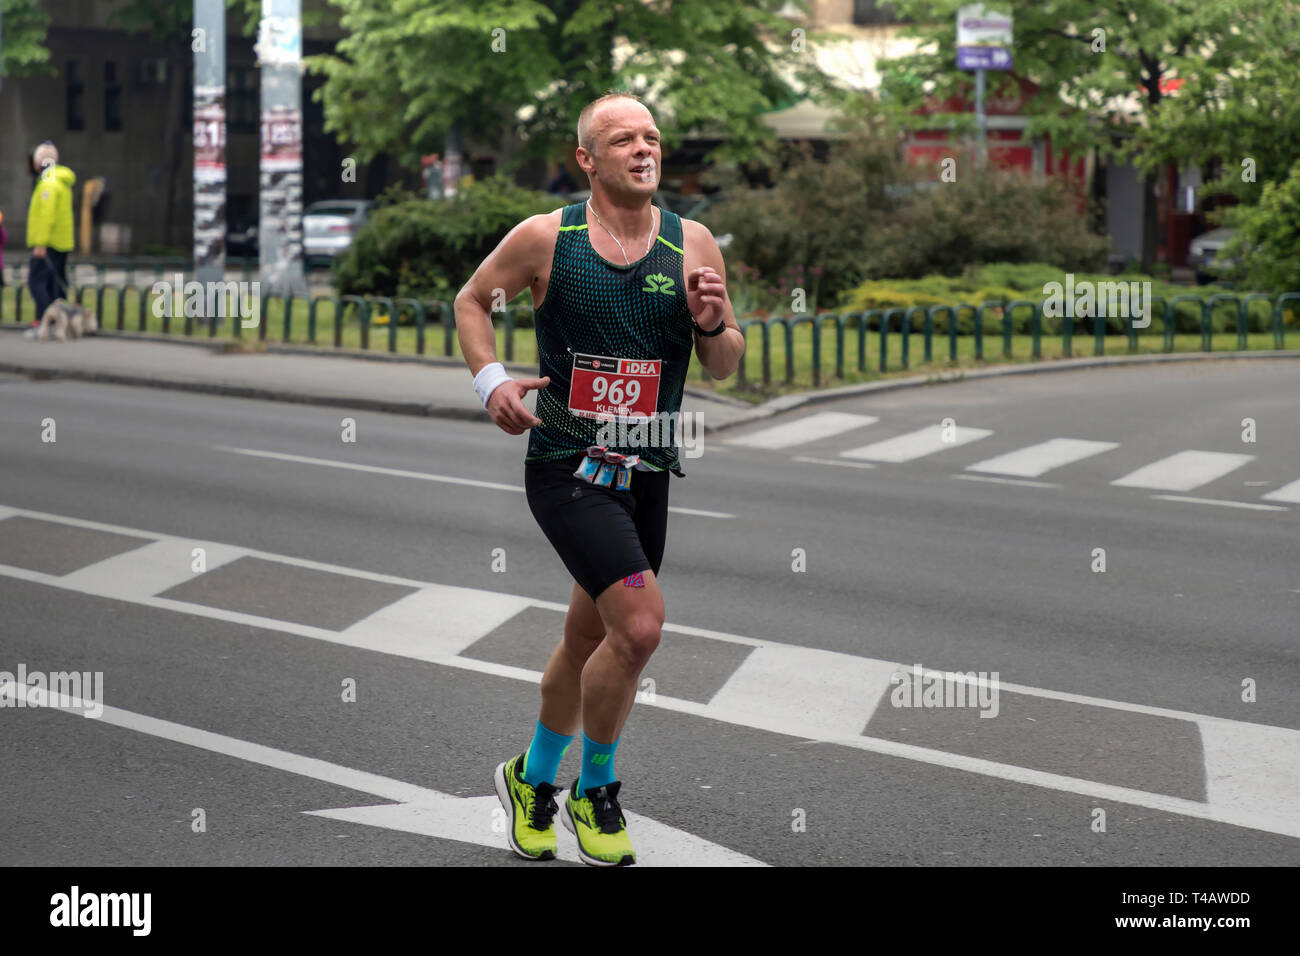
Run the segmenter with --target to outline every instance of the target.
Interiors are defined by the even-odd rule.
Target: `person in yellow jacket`
[[[35,304],[37,323],[52,301],[68,294],[66,271],[67,254],[74,248],[73,192],[76,176],[72,170],[58,164],[58,153],[53,143],[46,141],[37,147],[33,155],[33,165],[38,177],[31,199],[27,225],[27,244],[32,254],[28,270],[28,286]]]

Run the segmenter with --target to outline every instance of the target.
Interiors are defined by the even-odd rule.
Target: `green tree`
[[[1277,0],[1121,0],[1111,5],[1084,0],[994,0],[989,6],[1014,14],[1014,71],[1038,85],[1039,93],[1028,103],[1026,136],[1049,134],[1055,147],[1077,153],[1096,147],[1101,156],[1134,163],[1144,174],[1144,236],[1142,266],[1148,272],[1155,264],[1156,242],[1155,180],[1159,165],[1205,155],[1200,144],[1181,139],[1192,127],[1186,117],[1201,108],[1205,91],[1214,87],[1218,78],[1247,66],[1259,56],[1260,27],[1245,27],[1254,18],[1263,18],[1270,28],[1290,31],[1273,40],[1293,52],[1300,37],[1290,17],[1268,12]],[[956,69],[955,14],[962,0],[890,0],[895,10],[919,22],[909,33],[927,41],[916,54],[888,63],[885,85],[891,103],[905,112],[932,96],[940,101],[957,92],[971,96],[971,76]],[[937,119],[952,121],[961,129],[971,129],[971,114],[937,114],[923,120],[931,126]],[[1010,75],[990,74],[990,94],[1009,87],[1014,81]],[[1164,82],[1174,76],[1189,84],[1172,96],[1165,93]],[[1228,133],[1212,140],[1217,149],[1227,148]],[[1289,83],[1278,88],[1279,95],[1294,87]],[[1239,112],[1244,105],[1243,92],[1236,100]]]
[[[1296,161],[1290,168],[1288,176],[1280,181],[1264,183],[1257,204],[1232,207],[1228,212],[1227,223],[1235,229],[1233,237],[1215,259],[1238,260],[1241,265],[1229,271],[1241,277],[1247,288],[1275,293],[1300,290],[1300,161]]]
[[[1184,82],[1174,95],[1165,98],[1150,116],[1142,143],[1150,153],[1218,169],[1218,177],[1206,186],[1204,195],[1229,195],[1245,205],[1261,201],[1264,184],[1285,182],[1300,151],[1300,99],[1294,93],[1300,81],[1300,9],[1293,3],[1236,3],[1236,29],[1240,31],[1241,43],[1249,50],[1248,59],[1224,70],[1192,69],[1178,75]]]
[[[49,63],[50,55],[45,39],[50,19],[49,14],[38,6],[36,0],[0,0],[0,11],[3,17],[3,49],[0,55],[0,73],[5,77],[17,77],[42,73],[49,74],[55,72]]]
[[[734,159],[770,155],[775,139],[759,118],[763,111],[790,102],[791,88],[780,76],[784,69],[814,98],[831,85],[817,69],[809,48],[821,35],[807,35],[808,48],[797,50],[791,31],[800,24],[776,13],[780,0],[656,0],[484,0],[471,6],[457,0],[330,0],[342,11],[340,22],[347,34],[333,55],[313,57],[309,66],[328,78],[320,92],[328,129],[353,146],[359,162],[387,152],[409,167],[422,155],[441,149],[447,137],[476,136],[497,145],[522,143],[506,165],[551,154],[574,139],[573,125],[583,105],[612,88],[648,93],[659,112],[665,145],[685,131],[715,130],[724,142],[717,155]],[[625,37],[635,52],[623,62],[614,61],[617,39]],[[532,113],[521,122],[516,114],[527,107]],[[765,38],[780,48],[773,54],[764,44]]]

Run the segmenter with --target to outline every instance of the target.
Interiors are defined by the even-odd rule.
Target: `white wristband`
[[[500,362],[495,362],[484,366],[474,378],[474,388],[485,408],[492,393],[498,386],[511,379]]]

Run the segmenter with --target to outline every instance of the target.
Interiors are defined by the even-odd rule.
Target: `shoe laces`
[[[534,793],[529,793],[525,790],[526,811],[531,826],[535,829],[544,831],[551,826],[554,816],[558,811],[557,803],[553,798],[557,790],[556,786],[542,781],[536,787]]]
[[[617,794],[621,786],[621,782],[615,782],[587,792],[587,796],[592,801],[593,815],[601,832],[611,834],[619,832],[625,824],[620,805],[617,799]]]

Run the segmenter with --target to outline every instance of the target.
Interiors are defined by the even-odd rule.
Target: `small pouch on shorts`
[[[606,450],[603,446],[593,446],[588,448],[586,454],[573,476],[589,482],[594,479],[602,462],[602,457]]]
[[[609,450],[604,446],[591,446],[587,450],[586,454],[573,476],[597,485],[615,490],[624,491],[630,488],[632,470],[648,470],[637,454],[627,456]]]

